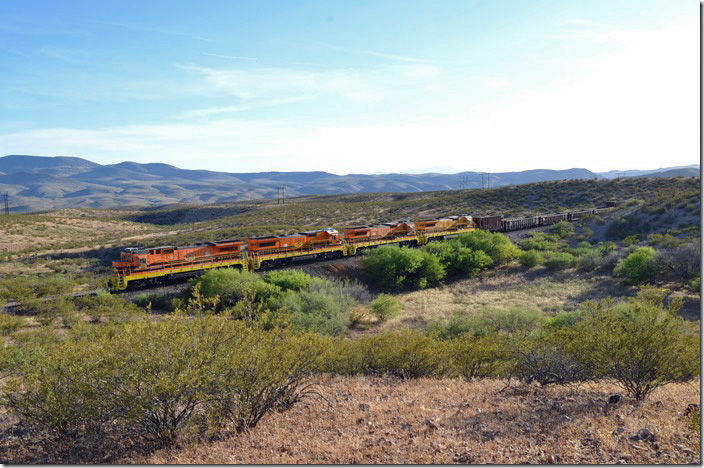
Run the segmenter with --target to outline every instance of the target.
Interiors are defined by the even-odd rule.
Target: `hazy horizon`
[[[252,173],[263,172],[324,172],[340,176],[346,176],[354,174],[375,175],[398,174],[417,175],[435,173],[449,175],[466,172],[481,173],[487,171],[480,171],[469,169],[432,167],[428,168],[424,168],[405,170],[402,169],[389,172],[360,172],[340,173],[332,171],[278,171],[274,170],[252,171],[247,171]],[[700,167],[699,162],[686,165],[670,166],[662,166],[649,168],[635,167],[606,171],[595,171],[587,167],[575,167],[564,169],[556,169],[544,167],[539,167],[518,171],[500,170],[502,171],[488,172],[491,174],[545,170],[550,171],[556,170],[585,169],[596,174],[603,174],[620,172],[625,171],[654,171],[664,169],[674,169],[692,167]],[[62,157],[77,158],[99,164],[102,164],[89,158],[69,155],[56,155],[52,156],[38,155],[5,155],[4,157],[12,156],[50,158],[58,158]],[[140,162],[127,160],[109,164],[133,163],[142,164],[167,164],[182,169],[187,169],[162,162]],[[188,169],[191,170],[201,170],[212,171],[211,169],[199,168]],[[231,172],[222,170],[212,172]]]

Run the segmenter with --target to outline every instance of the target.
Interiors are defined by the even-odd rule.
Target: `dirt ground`
[[[152,454],[125,458],[123,462],[152,464],[291,463],[431,464],[470,463],[509,464],[546,463],[576,464],[651,463],[700,463],[700,435],[689,427],[684,415],[689,404],[699,404],[699,382],[674,385],[660,389],[642,403],[628,398],[613,384],[588,384],[577,389],[530,386],[520,386],[503,390],[505,382],[495,381],[467,382],[455,380],[427,380],[400,381],[390,378],[350,378],[334,377],[321,382],[320,392],[325,398],[307,400],[287,411],[266,417],[252,432],[210,443],[158,451]],[[609,397],[620,393],[621,399],[617,404],[608,404]],[[653,436],[637,437],[637,433],[646,434],[645,429]]]

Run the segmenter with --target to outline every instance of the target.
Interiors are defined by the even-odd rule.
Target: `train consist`
[[[609,208],[607,206],[602,208],[595,208],[544,215],[520,218],[504,218],[501,216],[475,217],[473,219],[477,228],[494,232],[505,232],[554,224],[563,221],[575,221],[591,215],[595,215]]]
[[[408,220],[374,226],[361,226],[345,228],[340,231],[331,228],[301,232],[288,235],[255,237],[242,240],[226,240],[215,242],[203,242],[188,246],[164,246],[148,248],[125,248],[120,254],[120,260],[112,262],[113,274],[110,280],[110,289],[115,290],[125,290],[129,287],[161,283],[169,279],[196,275],[213,268],[234,267],[244,270],[252,270],[289,265],[297,258],[322,259],[358,255],[366,249],[388,244],[415,246],[478,229],[503,232],[553,224],[562,221],[572,221],[602,211],[608,208],[594,208],[548,215],[505,219],[500,216],[475,217],[464,215],[436,219],[412,221]]]

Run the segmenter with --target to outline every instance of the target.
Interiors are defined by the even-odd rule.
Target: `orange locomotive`
[[[402,221],[395,223],[385,223],[382,225],[390,227],[390,231],[389,235],[392,237],[411,236],[416,234],[416,224],[412,222],[407,220],[408,221]]]
[[[133,271],[156,269],[188,263],[204,259],[215,261],[242,255],[246,250],[245,242],[238,240],[227,240],[215,242],[199,243],[195,245],[181,247],[165,246],[141,249],[137,248],[126,248],[120,255],[120,261],[112,261],[113,268],[128,268]]]
[[[463,215],[459,216],[452,216],[447,218],[428,220],[417,221],[416,224],[418,231],[423,232],[432,232],[451,231],[464,228],[473,227],[472,217],[468,215]]]
[[[383,239],[390,235],[392,229],[387,225],[383,225],[379,226],[360,226],[342,229],[342,233],[345,240],[351,242],[355,242],[372,240]]]
[[[265,236],[246,239],[249,252],[262,254],[310,249],[342,245],[342,239],[337,230],[328,228],[323,230],[304,231],[297,234],[282,236]]]

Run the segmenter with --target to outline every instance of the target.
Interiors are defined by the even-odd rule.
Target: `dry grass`
[[[53,247],[61,245],[69,245],[94,239],[98,241],[106,236],[117,238],[129,234],[143,233],[155,230],[142,224],[127,221],[106,219],[82,218],[71,218],[64,214],[64,216],[24,215],[13,218],[0,224],[0,250],[12,253],[31,248]]]
[[[418,325],[434,320],[448,318],[458,311],[474,313],[484,309],[536,309],[550,315],[565,310],[573,310],[586,300],[591,299],[597,300],[608,296],[618,299],[635,295],[638,288],[624,287],[609,275],[582,274],[574,270],[555,273],[540,267],[529,271],[519,265],[505,268],[483,272],[478,278],[463,279],[435,288],[403,294],[399,296],[403,309],[403,314],[387,322],[386,327],[393,328],[407,324]]]
[[[608,405],[609,397],[620,390],[612,384],[587,384],[578,389],[562,388],[518,387],[499,392],[506,383],[497,381],[468,382],[453,380],[426,380],[401,381],[388,378],[347,378],[335,377],[324,381],[320,391],[327,399],[309,399],[287,411],[268,416],[251,432],[213,442],[161,450],[149,455],[129,457],[119,462],[151,464],[292,463],[434,463],[481,463],[504,464],[543,463],[584,464],[627,462],[632,463],[700,463],[700,436],[687,425],[684,415],[687,405],[700,402],[699,382],[674,385],[659,390],[641,404],[623,396],[618,404]],[[647,428],[656,436],[653,442],[629,440],[642,428]]]

